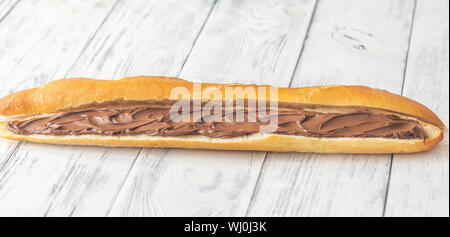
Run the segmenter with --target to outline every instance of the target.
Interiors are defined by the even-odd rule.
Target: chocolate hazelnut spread
[[[196,122],[174,122],[170,115],[170,108],[155,108],[141,107],[131,109],[94,109],[75,112],[66,112],[46,117],[32,118],[21,121],[10,121],[7,128],[14,133],[26,135],[35,134],[58,135],[79,135],[83,134],[106,135],[136,135],[145,134],[153,136],[167,136],[202,135],[214,138],[229,138],[249,135],[260,132],[260,126],[267,124],[259,121],[253,122],[248,121],[250,112],[246,109],[234,109],[232,116],[244,112],[245,122],[223,122],[219,120],[206,122],[202,119]],[[421,125],[416,121],[401,118],[395,115],[374,114],[362,109],[343,113],[323,113],[297,109],[295,110],[278,111],[278,127],[274,133],[286,135],[314,137],[368,137],[410,139],[416,138],[425,139],[425,134]],[[223,117],[232,115],[223,113]]]

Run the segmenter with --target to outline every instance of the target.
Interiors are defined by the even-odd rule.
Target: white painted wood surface
[[[24,1],[3,0],[0,6],[0,96],[22,89],[36,86],[57,78],[82,76],[108,79],[140,74],[179,76],[192,81],[262,83],[280,86],[297,86],[339,84],[358,84],[381,88],[411,97],[429,106],[448,124],[448,3],[444,0],[431,1],[417,0],[389,1],[385,0],[369,1],[294,0],[260,1],[251,0],[137,1],[108,0],[96,1]],[[429,152],[410,155],[395,155],[392,164],[390,155],[334,155],[169,149],[112,148],[59,146],[0,140],[0,215],[31,216],[264,216],[448,216],[449,188],[448,137],[437,148]]]
[[[434,111],[443,121],[446,127],[443,141],[436,149],[416,154],[410,154],[394,155],[386,209],[386,216],[449,216],[449,141],[448,137],[449,117],[449,21],[449,2],[444,0],[430,1],[418,0],[408,59],[403,95],[418,100]]]

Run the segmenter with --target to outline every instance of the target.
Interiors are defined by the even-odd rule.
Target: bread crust
[[[255,134],[248,136],[228,139],[212,138],[201,136],[164,137],[143,135],[131,136],[82,135],[54,136],[56,135],[21,135],[15,134],[7,129],[7,122],[0,122],[0,137],[15,140],[21,140],[33,142],[54,144],[73,145],[92,145],[112,147],[163,147],[197,149],[232,150],[248,150],[282,152],[302,152],[325,153],[409,153],[429,150],[442,140],[443,136],[441,129],[432,125],[425,125],[428,137],[425,141],[418,139],[398,139],[376,138],[319,138],[299,136],[291,136],[272,134]]]
[[[241,137],[221,139],[197,135],[168,137],[141,135],[132,136],[82,135],[43,135],[37,134],[25,135],[15,134],[7,129],[8,122],[0,122],[0,137],[15,140],[20,140],[43,143],[74,145],[89,145],[131,147],[163,147],[201,149],[232,150],[251,150],[285,152],[346,153],[405,153],[418,152],[430,149],[443,139],[443,123],[433,112],[423,105],[407,98],[381,90],[360,86],[322,86],[320,87],[288,88],[278,88],[278,103],[281,108],[291,106],[323,111],[338,110],[347,110],[353,107],[363,107],[368,109],[372,112],[393,114],[418,121],[424,129],[427,139],[355,138],[322,138],[259,133]],[[138,76],[126,78],[119,80],[98,80],[83,78],[64,79],[51,82],[43,86],[18,92],[0,99],[0,114],[5,116],[20,115],[36,115],[31,117],[39,117],[65,110],[89,109],[98,106],[131,107],[142,103],[157,106],[159,102],[177,100],[171,97],[171,90],[177,87],[187,88],[192,97],[194,87],[193,83],[178,78]],[[270,87],[266,85],[222,84],[201,83],[202,90],[216,88],[225,95],[225,88]],[[259,99],[256,95],[243,94],[238,98],[251,99]],[[207,102],[210,98],[202,98],[203,102]],[[161,106],[170,106],[169,103]]]
[[[48,113],[80,107],[95,103],[102,103],[121,100],[128,101],[162,101],[171,99],[171,90],[177,87],[185,87],[193,94],[193,83],[178,78],[154,76],[138,76],[125,78],[118,80],[99,80],[84,78],[72,78],[53,81],[43,86],[14,93],[0,99],[0,115],[6,116],[30,114]],[[278,88],[278,103],[297,104],[301,106],[332,106],[355,107],[364,107],[390,111],[411,116],[444,128],[443,122],[430,110],[426,106],[405,97],[382,90],[361,86],[319,86],[317,87],[287,88]],[[202,89],[213,87],[220,89],[224,96],[226,87],[254,87],[271,87],[267,85],[221,84],[201,83]],[[253,99],[248,95],[244,95],[245,99]]]

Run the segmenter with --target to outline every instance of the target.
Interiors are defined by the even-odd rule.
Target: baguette
[[[211,97],[203,96],[195,98],[195,84],[178,78],[140,76],[124,78],[119,80],[98,80],[82,78],[65,79],[53,81],[43,86],[18,92],[0,99],[0,116],[21,116],[0,123],[0,137],[9,139],[52,144],[112,146],[129,147],[164,147],[202,149],[241,150],[252,150],[286,152],[347,153],[410,153],[431,149],[443,139],[443,122],[430,110],[425,106],[408,98],[381,90],[360,86],[333,86],[290,88],[277,88],[276,101],[280,111],[292,111],[303,110],[307,113],[334,114],[364,109],[367,113],[386,117],[393,116],[419,124],[424,134],[424,138],[366,137],[342,137],[310,136],[286,133],[282,134],[261,132],[255,132],[241,136],[225,137],[213,137],[197,134],[188,134],[175,136],[155,134],[51,134],[14,132],[11,128],[11,123],[18,123],[32,119],[47,118],[61,114],[79,111],[113,109],[126,110],[138,107],[161,108],[170,108],[179,98],[171,93],[176,88],[184,88],[189,92],[191,104],[197,99],[204,105],[212,100]],[[201,83],[201,91],[218,91],[225,96],[227,88],[264,88],[268,90],[273,87],[265,85],[221,84]],[[247,101],[262,99],[260,94],[240,93],[232,95],[234,103],[241,98]],[[222,103],[231,98],[221,97]],[[269,105],[272,100],[265,99]]]

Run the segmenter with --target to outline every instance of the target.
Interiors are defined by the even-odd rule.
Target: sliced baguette
[[[44,143],[74,145],[88,145],[134,147],[166,147],[200,149],[251,150],[286,152],[292,151],[301,152],[332,153],[406,153],[423,151],[430,149],[442,140],[444,124],[433,112],[423,105],[407,98],[381,90],[358,86],[328,86],[324,87],[286,88],[278,88],[278,102],[280,106],[291,106],[322,111],[344,111],[356,107],[363,107],[375,113],[391,114],[419,121],[426,133],[427,139],[353,138],[321,138],[260,133],[228,139],[212,138],[198,135],[189,136],[166,137],[145,135],[129,136],[83,135],[19,135],[8,130],[7,126],[8,122],[0,122],[0,136],[9,139]],[[126,78],[119,80],[100,80],[77,78],[54,81],[43,86],[15,93],[0,99],[0,115],[9,116],[39,114],[36,116],[47,116],[58,112],[103,107],[122,107],[142,105],[154,106],[160,101],[172,101],[170,90],[176,87],[184,87],[193,92],[193,83],[176,78],[160,77],[148,77],[142,76]],[[213,87],[223,90],[227,87],[258,87],[254,85],[230,84],[202,84],[202,89]],[[245,99],[257,99],[245,95]]]

